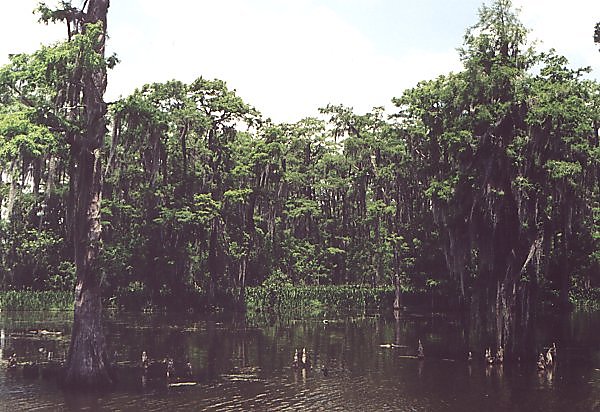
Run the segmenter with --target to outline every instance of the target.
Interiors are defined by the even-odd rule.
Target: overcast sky
[[[374,106],[390,105],[390,100],[421,80],[461,69],[456,48],[461,46],[465,30],[476,22],[481,0],[172,0],[112,0],[108,18],[109,49],[120,57],[121,63],[110,73],[106,99],[110,101],[126,95],[146,83],[176,79],[188,82],[198,77],[222,79],[246,101],[277,122],[289,122],[317,114],[317,108],[329,103],[349,105],[361,114]],[[521,10],[521,19],[531,30],[530,39],[540,41],[539,49],[554,48],[569,59],[574,67],[593,66],[593,78],[600,79],[600,52],[593,42],[593,27],[600,18],[600,0],[512,0]],[[0,64],[6,63],[8,53],[31,52],[43,44],[63,38],[67,30],[61,25],[50,27],[39,24],[33,13],[37,0],[0,0]],[[74,5],[82,4],[80,0],[73,0]]]

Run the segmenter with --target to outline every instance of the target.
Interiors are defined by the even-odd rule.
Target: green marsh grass
[[[360,285],[332,285],[298,286],[283,284],[263,286],[246,288],[246,305],[248,310],[253,312],[268,311],[274,311],[280,313],[293,313],[303,317],[315,317],[320,315],[326,310],[364,312],[370,310],[379,310],[386,307],[391,307],[395,290],[391,287],[371,287]]]
[[[73,293],[69,291],[26,291],[0,291],[0,310],[11,311],[68,311],[73,310]]]

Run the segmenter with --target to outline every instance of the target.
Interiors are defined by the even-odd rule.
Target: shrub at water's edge
[[[49,310],[58,311],[71,311],[73,308],[73,293],[70,291],[0,291],[0,310],[13,311],[45,311]]]
[[[269,284],[246,288],[246,308],[250,313],[269,312],[297,317],[313,317],[322,315],[325,311],[378,312],[391,310],[394,297],[394,289],[390,286],[371,287],[363,285],[314,285]],[[105,298],[107,306],[119,310],[145,311],[150,310],[182,310],[204,312],[213,312],[217,310],[229,310],[233,308],[231,304],[232,296],[223,293],[215,297],[212,302],[203,294],[189,292],[186,296],[176,299],[167,296],[160,302],[154,302],[148,297],[142,299],[134,293]],[[73,293],[69,291],[48,291],[13,290],[0,292],[0,310],[9,311],[73,311]],[[403,289],[402,304],[411,307],[424,307],[443,311],[452,309],[452,304],[440,291]],[[600,310],[600,288],[571,288],[570,299],[574,308],[582,310]],[[546,298],[550,304],[556,299]]]
[[[263,311],[268,310],[283,313],[293,312],[302,316],[317,316],[327,309],[362,311],[371,310],[381,310],[387,308],[391,308],[394,296],[394,289],[390,287],[368,287],[357,285],[341,285],[333,286],[329,285],[309,286],[279,285],[264,286],[247,288],[246,293],[246,306],[249,311]]]

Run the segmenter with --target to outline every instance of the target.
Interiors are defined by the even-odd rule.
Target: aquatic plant
[[[362,285],[332,285],[298,286],[283,284],[271,284],[267,286],[251,287],[246,289],[246,303],[248,311],[260,311],[297,312],[305,316],[317,316],[327,309],[361,311],[365,311],[369,309],[376,310],[386,307],[390,307],[394,296],[394,290],[392,286],[376,287],[369,287]]]
[[[73,293],[70,291],[36,291],[26,290],[14,291],[4,291],[0,292],[0,310],[15,311],[43,311],[47,310],[58,311],[69,311],[73,309]]]

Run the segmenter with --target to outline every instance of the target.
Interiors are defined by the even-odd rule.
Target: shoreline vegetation
[[[73,292],[69,291],[49,291],[12,290],[8,291],[0,291],[0,311],[73,311]]]
[[[348,312],[389,312],[393,311],[394,290],[392,286],[371,287],[366,285],[312,285],[271,284],[246,288],[246,303],[242,310],[249,313],[292,316],[300,318],[308,318],[320,316],[325,312],[343,313]],[[73,311],[73,293],[69,291],[51,291],[11,290],[0,292],[0,311]],[[228,303],[232,298],[222,300],[223,305],[217,306],[208,302],[206,296],[197,294],[190,296],[186,304],[173,307],[153,305],[148,302],[122,296],[120,302],[115,298],[105,298],[105,307],[111,310],[157,312],[173,310],[177,311],[210,312],[239,309]],[[443,311],[456,309],[442,292],[423,289],[415,290],[406,288],[402,293],[402,307],[407,308],[419,308]],[[583,289],[573,287],[570,292],[570,302],[574,310],[600,310],[600,288]],[[546,300],[544,307],[551,312],[559,309],[553,300]],[[132,306],[130,301],[138,301],[138,306]]]

